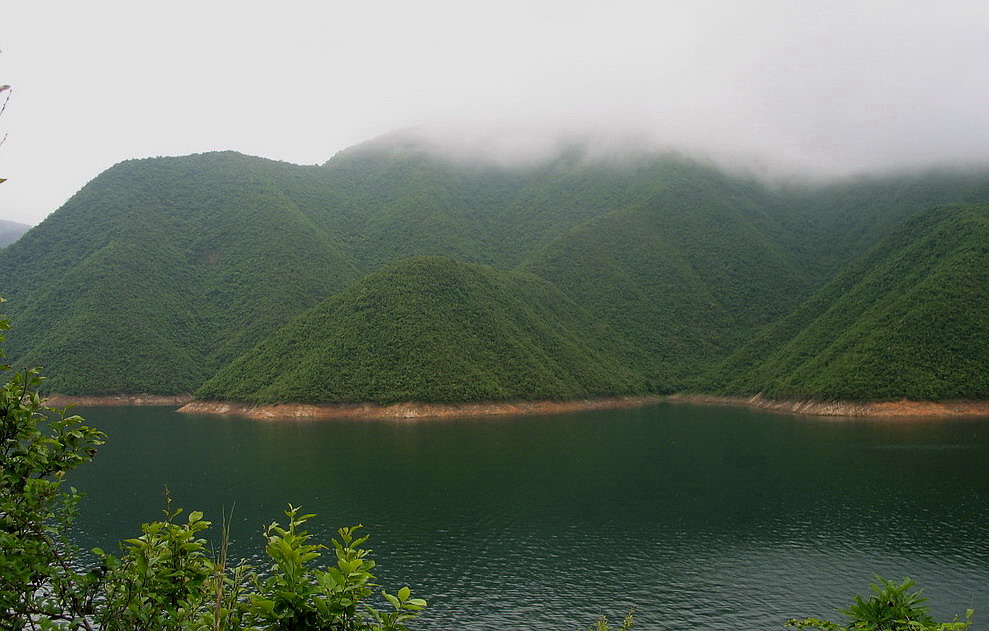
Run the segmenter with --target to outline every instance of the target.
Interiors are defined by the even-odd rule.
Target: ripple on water
[[[788,616],[831,616],[856,593],[864,592],[875,574],[915,577],[943,618],[989,603],[989,441],[988,422],[930,424],[830,423],[728,408],[659,407],[552,417],[440,423],[259,423],[177,415],[140,409],[92,411],[93,424],[109,432],[112,441],[92,466],[80,471],[72,482],[92,494],[83,506],[78,528],[84,549],[135,534],[137,522],[160,516],[162,482],[167,483],[182,505],[201,509],[218,522],[220,508],[236,503],[237,554],[247,554],[261,567],[258,532],[290,500],[319,515],[312,528],[324,541],[340,524],[367,523],[383,586],[408,584],[431,603],[417,628],[427,630],[576,629],[603,613],[618,620],[634,605],[640,630],[780,628]]]

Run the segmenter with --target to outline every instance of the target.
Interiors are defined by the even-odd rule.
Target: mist
[[[876,1],[806,3],[777,0],[670,2],[517,1],[478,3],[426,0],[419,3],[377,2],[341,4],[288,1],[265,13],[247,11],[241,4],[178,2],[156,8],[108,0],[62,7],[58,21],[36,2],[7,8],[0,30],[0,83],[14,85],[12,100],[0,123],[8,138],[0,151],[0,217],[35,224],[101,171],[124,159],[228,149],[301,164],[321,163],[344,148],[399,130],[410,130],[446,156],[532,165],[577,139],[602,159],[643,152],[675,150],[771,178],[833,178],[880,171],[989,164],[989,75],[982,66],[989,57],[989,3],[965,0],[944,2]]]

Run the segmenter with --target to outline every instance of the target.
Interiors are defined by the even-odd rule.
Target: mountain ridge
[[[486,308],[493,313],[527,296],[530,313],[541,298],[569,302],[574,316],[562,329],[603,355],[632,391],[665,394],[701,387],[720,392],[733,378],[715,370],[752,371],[746,362],[729,360],[857,264],[897,226],[908,226],[898,247],[909,248],[911,234],[922,242],[937,225],[909,221],[937,204],[968,203],[974,207],[989,196],[989,173],[976,171],[891,176],[817,187],[774,188],[752,178],[733,176],[681,155],[661,154],[614,163],[590,159],[576,147],[527,167],[458,163],[410,146],[394,152],[375,145],[354,147],[317,166],[300,166],[227,152],[125,161],[98,176],[39,226],[0,253],[0,288],[14,321],[9,356],[19,365],[41,364],[52,377],[48,389],[70,395],[177,394],[193,392],[302,315],[402,261],[442,258],[451,269],[488,269],[482,275],[510,274],[524,289]],[[985,298],[977,282],[950,298],[950,304]],[[436,305],[435,318],[448,324],[453,311]],[[494,353],[484,370],[501,370],[503,359]],[[528,370],[541,374],[552,362],[545,356]],[[327,330],[311,332],[314,345],[335,334]],[[624,393],[620,387],[601,387],[598,395]],[[854,396],[895,396],[875,389]],[[429,369],[438,377],[446,368],[437,363]],[[588,395],[572,391],[550,397]],[[405,291],[397,280],[390,291]]]
[[[31,229],[30,225],[3,219],[0,219],[0,249],[1,249],[18,240],[24,234]]]

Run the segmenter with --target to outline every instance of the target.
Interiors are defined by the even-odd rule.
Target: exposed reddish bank
[[[943,402],[906,400],[878,402],[820,401],[786,401],[767,399],[759,395],[749,398],[736,398],[705,395],[677,395],[666,398],[673,402],[751,406],[769,410],[809,415],[844,417],[875,417],[884,418],[907,417],[989,417],[989,401],[947,401]]]
[[[395,419],[475,417],[480,416],[553,414],[577,411],[633,407],[658,403],[664,401],[703,404],[751,406],[773,411],[816,416],[886,418],[989,417],[989,401],[950,401],[942,402],[901,400],[884,402],[814,401],[786,401],[767,399],[761,396],[737,398],[708,395],[676,395],[664,397],[625,397],[562,401],[521,401],[456,404],[400,403],[388,405],[364,404],[343,404],[323,405],[290,403],[266,405],[231,402],[195,401],[191,395],[162,395],[136,394],[132,395],[84,396],[53,395],[47,399],[47,404],[54,407],[63,407],[70,404],[82,406],[109,406],[140,405],[181,406],[179,412],[242,416],[257,419],[322,419],[345,418]]]
[[[353,418],[386,419],[447,418],[480,416],[553,414],[567,412],[640,406],[662,401],[661,397],[624,397],[616,398],[563,401],[520,401],[455,404],[401,403],[387,405],[365,404],[341,404],[323,405],[286,403],[282,404],[260,405],[231,402],[193,401],[180,408],[178,412],[244,416],[256,419],[330,419]]]

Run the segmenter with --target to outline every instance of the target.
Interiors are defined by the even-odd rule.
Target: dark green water
[[[79,526],[83,546],[113,549],[117,540],[138,534],[138,523],[160,517],[162,488],[167,484],[177,505],[203,510],[218,523],[222,509],[235,504],[233,555],[253,558],[261,549],[259,531],[291,502],[319,515],[313,529],[325,537],[339,526],[364,522],[372,536],[381,582],[392,589],[406,583],[431,603],[419,629],[573,629],[603,612],[617,619],[634,605],[640,629],[779,629],[788,616],[832,615],[878,573],[895,579],[908,574],[924,585],[938,615],[950,616],[974,606],[978,621],[989,617],[989,419],[940,421],[825,420],[729,408],[658,404],[647,408],[540,417],[388,422],[259,422],[244,419],[181,415],[161,408],[96,408],[76,410],[111,436],[94,463],[78,471],[72,482],[88,493]]]

